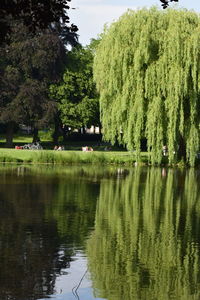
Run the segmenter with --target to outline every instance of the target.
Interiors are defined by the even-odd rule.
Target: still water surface
[[[200,170],[188,170],[149,168],[118,169],[114,168],[103,169],[85,166],[58,168],[54,167],[6,166],[1,165],[0,170],[0,300],[37,300],[41,299],[70,300],[92,300],[96,299],[115,300],[200,300]]]

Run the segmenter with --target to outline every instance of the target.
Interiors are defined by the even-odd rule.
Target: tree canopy
[[[101,119],[103,128],[104,139],[113,142],[117,141],[127,146],[127,150],[135,150],[139,158],[140,151],[140,142],[142,137],[146,137],[150,154],[151,163],[161,163],[163,145],[167,145],[169,153],[169,163],[174,162],[178,156],[183,156],[190,164],[194,165],[196,152],[199,148],[200,127],[200,18],[198,14],[184,10],[173,10],[161,11],[154,8],[149,10],[132,11],[130,10],[114,23],[105,32],[97,50],[94,65],[94,76],[100,96]]]
[[[8,36],[11,31],[12,27],[11,20],[19,21],[23,23],[28,28],[30,32],[35,32],[46,29],[53,23],[59,23],[63,27],[63,31],[68,35],[72,34],[78,30],[77,26],[73,24],[69,25],[69,18],[67,12],[69,9],[69,3],[72,0],[29,0],[31,1],[23,0],[1,0],[0,15],[0,29],[1,27],[0,36],[0,43],[4,41]]]
[[[58,104],[58,108],[60,112],[60,116],[63,124],[70,127],[74,128],[89,127],[92,125],[99,126],[100,121],[99,118],[99,99],[93,79],[93,56],[94,50],[92,45],[87,47],[78,46],[68,53],[68,62],[66,66],[66,70],[63,76],[63,81],[53,85],[50,88],[50,92],[52,97]]]
[[[55,31],[52,27],[43,31],[41,30],[36,33],[31,33],[27,27],[22,23],[18,21],[12,21],[15,25],[12,27],[8,43],[0,45],[0,122],[6,123],[9,134],[7,134],[7,145],[12,146],[12,130],[8,129],[13,127],[14,123],[20,124],[21,123],[29,125],[36,128],[47,125],[52,119],[56,108],[55,104],[49,97],[49,84],[60,79],[63,70],[63,66],[66,61],[66,51],[64,43],[61,38],[62,30],[57,28]],[[76,41],[76,34],[74,37],[74,44]]]
[[[74,25],[69,23],[69,18],[67,14],[70,0],[33,0],[28,1],[24,0],[2,0],[0,8],[0,26],[1,28],[0,37],[0,122],[6,123],[7,133],[7,144],[12,145],[12,128],[14,124],[22,122],[38,128],[42,125],[47,125],[52,117],[56,107],[49,97],[49,84],[58,80],[62,73],[67,51],[66,45],[74,46],[78,44],[78,36],[75,32],[79,29]]]

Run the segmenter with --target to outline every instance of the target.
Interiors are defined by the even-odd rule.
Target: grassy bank
[[[121,146],[111,146],[110,143],[103,142],[99,136],[98,135],[90,134],[82,134],[74,133],[74,134],[68,137],[66,141],[65,141],[61,138],[60,142],[56,146],[62,145],[64,146],[66,150],[76,151],[80,151],[83,147],[87,145],[87,146],[91,147],[96,151],[102,151],[107,147],[111,148],[113,152],[114,151],[124,151],[125,149]],[[13,137],[13,148],[15,148],[15,146],[23,146],[26,144],[32,143],[33,138],[31,135],[23,134],[15,134]],[[41,134],[39,135],[40,139],[40,143],[44,150],[53,150],[55,145],[51,138],[47,135]],[[1,149],[7,148],[5,135],[1,134],[0,135],[0,149],[3,148]]]
[[[94,164],[114,164],[133,165],[136,160],[135,154],[127,152],[112,152],[114,151],[106,152],[95,151],[93,152],[69,151],[64,151],[42,150],[41,151],[35,150],[27,150],[5,149],[0,149],[0,162],[6,162],[27,163],[31,163],[35,164],[40,163],[63,164],[83,164],[87,163]],[[141,154],[141,163],[145,163],[149,160],[146,152]]]

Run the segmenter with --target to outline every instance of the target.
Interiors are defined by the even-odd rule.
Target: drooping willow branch
[[[94,76],[100,95],[100,105],[104,139],[113,143],[117,142],[126,146],[128,150],[135,152],[139,161],[141,139],[146,138],[150,155],[150,162],[155,163],[160,163],[162,159],[162,145],[168,145],[169,162],[172,163],[182,158],[188,161],[190,165],[194,165],[197,151],[199,151],[200,143],[200,16],[192,11],[170,9],[165,12],[153,8],[136,11],[129,11],[107,29],[105,31],[96,53],[94,64]]]

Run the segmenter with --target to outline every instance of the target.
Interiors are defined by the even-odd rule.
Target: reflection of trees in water
[[[59,190],[56,192],[57,196],[56,200],[46,207],[46,214],[47,218],[52,217],[56,220],[59,235],[63,243],[67,243],[73,248],[74,244],[82,246],[87,235],[89,230],[94,226],[94,222],[96,205],[96,200],[99,194],[99,184],[93,183],[82,178],[81,177],[77,178],[76,177],[73,179],[67,178],[60,183]]]
[[[144,169],[137,168],[123,180],[102,182],[98,206],[96,212],[95,230],[89,239],[87,247],[88,252],[89,266],[95,289],[100,296],[109,300],[160,299],[164,300],[175,299],[200,299],[200,255],[199,251],[200,233],[200,194],[199,175],[195,170],[183,171],[178,170]]]
[[[83,182],[75,183],[73,179],[56,176],[31,176],[22,174],[18,177],[14,170],[12,174],[9,172],[0,174],[0,284],[0,300],[30,300],[52,294],[54,290],[56,276],[62,273],[62,269],[69,266],[77,242],[82,243],[83,239],[82,235],[86,233],[93,224],[96,201],[95,197],[98,190],[97,186],[92,190],[85,184],[83,193],[77,190],[83,188]],[[78,231],[77,229],[81,222],[83,228]],[[74,238],[73,234],[79,235]],[[89,209],[89,203],[92,204]],[[85,203],[87,198],[87,206]]]

